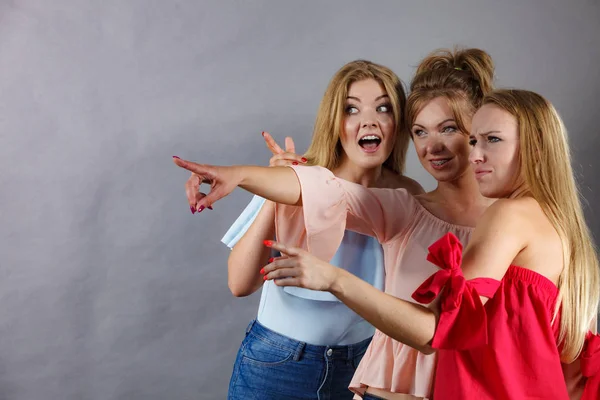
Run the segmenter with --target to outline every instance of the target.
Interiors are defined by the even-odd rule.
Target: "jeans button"
[[[328,357],[329,356],[332,356],[333,352],[333,351],[332,349],[328,349],[326,353]]]

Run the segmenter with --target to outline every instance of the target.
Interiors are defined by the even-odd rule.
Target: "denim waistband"
[[[247,327],[246,333],[266,342],[273,346],[286,350],[295,351],[294,359],[298,360],[303,357],[307,357],[315,359],[324,359],[351,360],[355,357],[364,353],[369,345],[371,338],[362,341],[351,345],[335,346],[327,346],[315,345],[301,342],[275,332],[264,326],[254,319]]]

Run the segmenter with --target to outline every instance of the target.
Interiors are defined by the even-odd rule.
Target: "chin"
[[[447,170],[443,171],[435,170],[430,168],[426,168],[427,171],[436,181],[441,182],[451,182],[459,178],[461,176],[460,175],[457,171],[453,170]]]
[[[483,197],[495,199],[496,198],[500,198],[505,197],[503,191],[498,190],[498,188],[496,188],[490,185],[485,185],[479,184],[479,189],[480,193]]]
[[[386,161],[388,157],[385,157],[377,155],[367,156],[362,155],[359,159],[353,160],[355,164],[359,165],[362,168],[369,169],[378,168]]]

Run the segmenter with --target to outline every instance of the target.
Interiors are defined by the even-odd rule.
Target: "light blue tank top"
[[[278,333],[296,340],[317,345],[347,345],[359,342],[372,336],[375,329],[367,322],[329,293],[291,287],[281,288],[270,281],[263,284],[257,319],[261,324]],[[383,249],[375,238],[346,230],[340,247],[330,262],[334,265],[345,269],[383,291],[385,274],[384,267]],[[255,196],[226,233],[221,241],[232,249],[250,227],[265,202],[263,198]]]

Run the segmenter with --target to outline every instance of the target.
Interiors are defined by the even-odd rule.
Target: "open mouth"
[[[380,145],[382,141],[381,137],[372,134],[368,134],[360,138],[358,142],[359,146],[368,152],[373,152],[377,150],[377,149]]]

